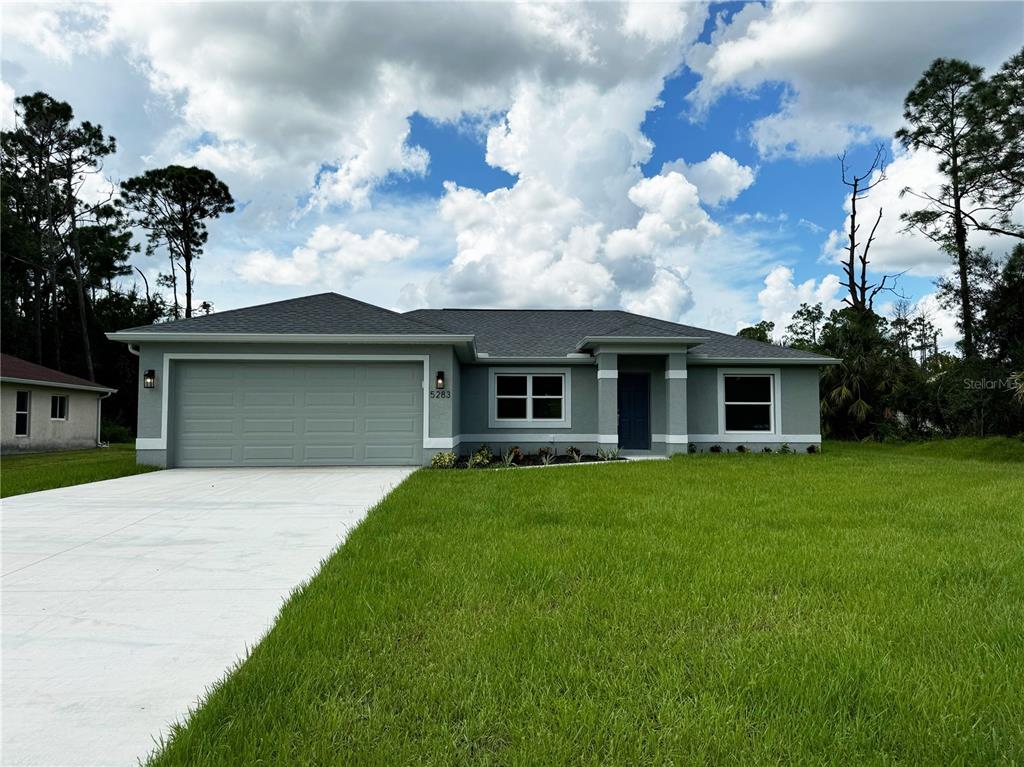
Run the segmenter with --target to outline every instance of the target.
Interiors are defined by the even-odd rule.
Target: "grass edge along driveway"
[[[9,455],[0,456],[0,497],[8,497],[31,492],[70,486],[154,471],[157,467],[136,464],[135,446],[131,444],[113,444],[108,447],[82,450]]]
[[[671,461],[529,471],[419,471],[384,500],[308,584],[293,594],[268,635],[152,757],[151,765],[331,764],[998,764],[1024,761],[1024,523],[1024,447],[1006,440],[917,446],[827,445],[824,455],[683,455]]]

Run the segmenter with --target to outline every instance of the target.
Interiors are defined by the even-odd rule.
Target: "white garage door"
[[[172,365],[170,460],[178,467],[317,465],[418,465],[421,461],[423,418],[423,368],[421,363],[237,361],[233,362],[179,361]]]

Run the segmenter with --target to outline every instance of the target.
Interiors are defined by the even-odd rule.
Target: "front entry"
[[[630,373],[618,372],[618,446],[623,449],[650,449],[651,443],[650,418],[650,375],[646,373]]]

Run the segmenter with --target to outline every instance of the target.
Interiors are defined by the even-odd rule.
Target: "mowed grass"
[[[0,497],[8,497],[20,494],[110,479],[152,471],[155,467],[137,465],[134,444],[114,444],[107,448],[17,455],[6,455],[0,458]]]
[[[1012,764],[1024,762],[1024,445],[1011,441],[896,447],[829,444],[824,455],[697,455],[659,462],[495,471],[420,471],[392,493],[285,606],[271,632],[153,757],[152,765],[303,765]]]

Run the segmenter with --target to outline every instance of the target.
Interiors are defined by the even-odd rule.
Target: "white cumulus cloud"
[[[279,257],[264,248],[247,253],[236,266],[236,272],[244,281],[280,285],[318,285],[323,287],[342,288],[361,277],[367,270],[375,266],[405,259],[411,256],[419,245],[418,240],[377,229],[365,237],[340,226],[321,225],[315,228],[303,246],[294,248],[289,256]]]
[[[812,278],[797,284],[794,280],[794,273],[791,268],[783,265],[776,265],[764,278],[764,287],[758,294],[758,303],[761,314],[761,318],[775,323],[775,336],[780,339],[784,334],[787,326],[791,323],[793,314],[799,307],[801,303],[814,304],[821,303],[826,315],[833,309],[842,308],[839,278],[835,275],[827,275],[819,281]]]
[[[663,165],[662,173],[678,171],[697,187],[702,202],[712,206],[717,206],[724,202],[732,201],[753,184],[755,179],[755,170],[747,166],[743,165],[725,153],[716,150],[704,161],[689,165],[682,159]]]
[[[726,91],[753,91],[766,84],[785,84],[787,94],[779,111],[753,122],[752,137],[763,156],[818,156],[836,153],[852,142],[890,135],[900,124],[903,98],[934,58],[960,57],[986,67],[995,67],[1020,48],[1024,11],[1019,3],[991,2],[959,2],[827,3],[781,2],[764,5],[750,3],[727,19],[720,15],[711,42],[696,45],[688,56],[688,63],[703,78],[690,97],[699,108],[706,108]]]

